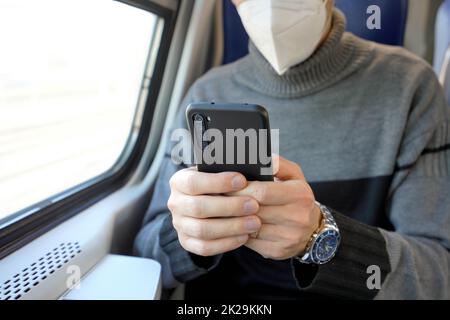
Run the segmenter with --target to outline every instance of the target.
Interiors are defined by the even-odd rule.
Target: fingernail
[[[244,204],[244,213],[248,214],[252,214],[257,212],[258,208],[258,206],[255,200],[247,200]]]
[[[242,176],[238,175],[232,179],[232,188],[235,190],[240,190],[245,187],[246,180],[245,182],[245,180]]]
[[[254,218],[251,218],[246,220],[245,225],[246,229],[250,232],[254,232],[259,230],[260,226],[260,224],[258,220]]]

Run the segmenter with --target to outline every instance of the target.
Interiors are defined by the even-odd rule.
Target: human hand
[[[212,256],[233,250],[247,243],[250,234],[257,232],[261,226],[261,221],[256,215],[259,209],[258,202],[250,196],[242,195],[227,196],[223,194],[241,190],[247,186],[247,181],[243,175],[233,172],[227,172],[215,174],[198,172],[196,167],[181,170],[174,174],[170,180],[171,193],[168,202],[168,207],[172,214],[174,228],[176,229],[180,243],[187,251],[203,256]]]
[[[258,201],[259,207],[258,216],[262,222],[262,226],[255,238],[250,238],[246,246],[267,258],[278,260],[284,260],[299,255],[303,253],[314,231],[318,229],[322,216],[320,209],[316,206],[313,192],[309,185],[306,181],[300,166],[277,155],[273,161],[279,161],[278,171],[275,175],[277,181],[271,182],[249,182],[246,188],[236,192],[229,193],[230,196],[252,197]]]

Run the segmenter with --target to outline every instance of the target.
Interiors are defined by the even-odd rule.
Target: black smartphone
[[[242,173],[249,181],[273,181],[271,150],[271,139],[268,113],[265,108],[259,105],[251,104],[200,102],[190,104],[186,110],[186,117],[191,136],[195,162],[200,172],[216,173],[229,171]]]

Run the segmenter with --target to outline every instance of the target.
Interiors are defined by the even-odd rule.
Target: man
[[[235,0],[235,4],[251,40],[249,55],[233,64],[213,69],[195,83],[183,102],[177,127],[185,126],[182,119],[185,107],[192,101],[248,102],[265,106],[269,113],[272,128],[280,128],[280,147],[279,169],[276,182],[249,182],[239,173],[208,174],[173,164],[169,157],[164,163],[150,208],[136,242],[136,250],[139,255],[156,259],[162,264],[164,286],[168,288],[186,282],[186,298],[279,298],[294,299],[332,297],[336,298],[391,299],[450,298],[450,198],[449,113],[438,82],[429,65],[401,48],[385,46],[365,41],[345,32],[345,18],[331,0],[301,0],[295,1]],[[335,230],[335,236],[321,244],[317,239],[327,239],[325,230]]]

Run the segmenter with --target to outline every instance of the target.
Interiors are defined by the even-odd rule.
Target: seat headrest
[[[347,30],[362,38],[381,43],[393,45],[403,45],[404,36],[406,27],[408,4],[408,0],[336,0],[336,6],[343,11],[347,18]],[[235,7],[230,0],[223,0],[224,46],[223,64],[232,62],[244,56],[248,53],[248,37]],[[379,14],[381,29],[369,29],[367,26],[367,20],[374,14]],[[376,10],[367,13],[369,8]],[[370,7],[374,5],[378,7]]]

